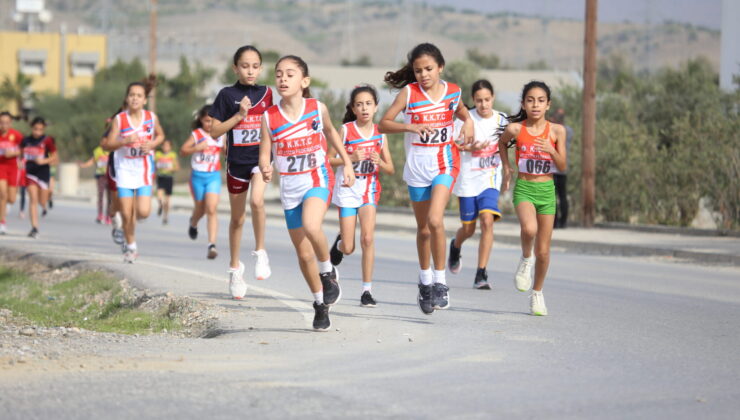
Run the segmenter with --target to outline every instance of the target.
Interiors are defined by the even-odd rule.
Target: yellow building
[[[0,31],[0,81],[8,77],[14,81],[18,70],[32,78],[31,90],[35,93],[45,92],[62,93],[66,96],[74,95],[81,87],[92,87],[95,72],[106,66],[107,46],[106,35],[84,35],[41,32],[20,32]],[[14,113],[13,104],[4,104]]]

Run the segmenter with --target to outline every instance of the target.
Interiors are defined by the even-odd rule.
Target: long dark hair
[[[120,110],[123,110],[127,108],[126,100],[130,91],[131,87],[137,86],[142,87],[145,91],[145,97],[148,97],[151,91],[156,87],[157,83],[157,78],[155,74],[151,74],[141,81],[135,81],[128,84],[122,105]]]
[[[276,62],[275,67],[276,71],[278,66],[282,61],[287,60],[292,60],[300,69],[304,77],[310,77],[307,63],[300,57],[293,55],[287,55],[282,57]],[[310,88],[306,86],[303,90],[302,96],[305,98],[311,98]]]
[[[197,129],[202,128],[202,124],[201,120],[206,116],[209,115],[209,112],[211,108],[211,105],[204,105],[196,114],[194,119],[191,125],[193,130]]]
[[[36,125],[37,124],[41,124],[45,126],[47,126],[47,124],[44,118],[40,116],[36,116],[32,121],[30,125],[32,127]]]
[[[445,61],[440,50],[434,45],[430,43],[422,43],[413,48],[407,55],[407,63],[400,69],[394,72],[390,71],[385,74],[384,81],[393,88],[400,89],[411,83],[416,81],[413,68],[413,62],[420,57],[424,55],[427,55],[433,58],[440,67],[445,66]]]
[[[378,100],[377,93],[376,89],[370,85],[361,85],[355,87],[351,92],[350,96],[350,100],[346,106],[346,111],[345,115],[343,119],[343,123],[346,123],[357,120],[357,117],[352,108],[355,101],[357,95],[364,92],[371,94],[376,105],[378,104]]]
[[[551,96],[551,91],[549,87],[544,82],[540,81],[531,81],[525,85],[523,89],[521,99],[521,103],[523,103],[527,94],[531,89],[536,88],[540,88],[544,90],[546,94],[549,103]],[[518,113],[508,117],[509,122],[521,122],[527,119],[527,115],[525,110],[521,107]]]
[[[260,52],[255,46],[250,45],[246,45],[239,48],[238,48],[233,57],[233,63],[236,67],[239,60],[244,53],[248,51],[252,51],[256,53],[258,55],[260,63],[262,63],[263,58]]]
[[[487,89],[492,93],[490,94],[495,94],[492,84],[487,80],[485,79],[481,79],[474,82],[471,87],[471,99],[475,94],[476,92],[482,89]]]

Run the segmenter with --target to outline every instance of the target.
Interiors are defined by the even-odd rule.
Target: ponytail
[[[390,71],[385,74],[384,81],[390,86],[397,89],[401,89],[407,85],[416,81],[416,77],[413,68],[413,62],[420,57],[424,55],[428,55],[436,61],[437,65],[441,67],[445,65],[445,61],[440,50],[435,45],[428,43],[422,43],[413,48],[407,55],[407,63],[400,69],[394,72]]]
[[[303,77],[310,77],[308,66],[306,62],[300,57],[293,55],[287,55],[282,57],[277,61],[275,65],[275,70],[281,62],[285,60],[291,60],[298,66],[302,73]],[[311,98],[310,88],[306,86],[303,90],[302,94],[303,98]]]
[[[378,99],[377,92],[373,86],[369,85],[359,85],[354,88],[351,92],[350,96],[350,100],[346,106],[346,111],[345,115],[343,119],[343,124],[353,121],[357,120],[357,117],[353,110],[353,105],[358,94],[364,92],[370,93],[376,105],[378,104]]]
[[[201,120],[205,117],[208,116],[211,108],[211,105],[204,105],[196,114],[194,119],[191,125],[192,129],[195,130],[203,127]]]
[[[534,88],[540,88],[544,90],[546,94],[548,102],[550,101],[551,97],[551,93],[550,89],[547,84],[541,81],[531,81],[524,86],[521,97],[521,103],[523,104],[526,96],[529,91]],[[508,117],[509,122],[521,122],[527,119],[527,114],[523,107],[521,107],[518,113]]]

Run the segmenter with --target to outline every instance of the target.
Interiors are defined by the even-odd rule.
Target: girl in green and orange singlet
[[[173,178],[174,172],[180,169],[176,153],[172,149],[172,141],[166,140],[162,143],[161,150],[155,151],[155,163],[157,174],[157,197],[159,205],[158,215],[162,217],[162,225],[168,224],[169,204],[173,189]]]

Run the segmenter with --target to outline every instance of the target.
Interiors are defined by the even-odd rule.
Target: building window
[[[97,65],[99,57],[98,52],[74,52],[70,54],[70,69],[72,77],[93,77],[97,69]]]
[[[18,53],[19,66],[20,72],[26,75],[36,76],[37,75],[44,75],[46,72],[46,68],[47,52],[44,50],[19,50]]]

